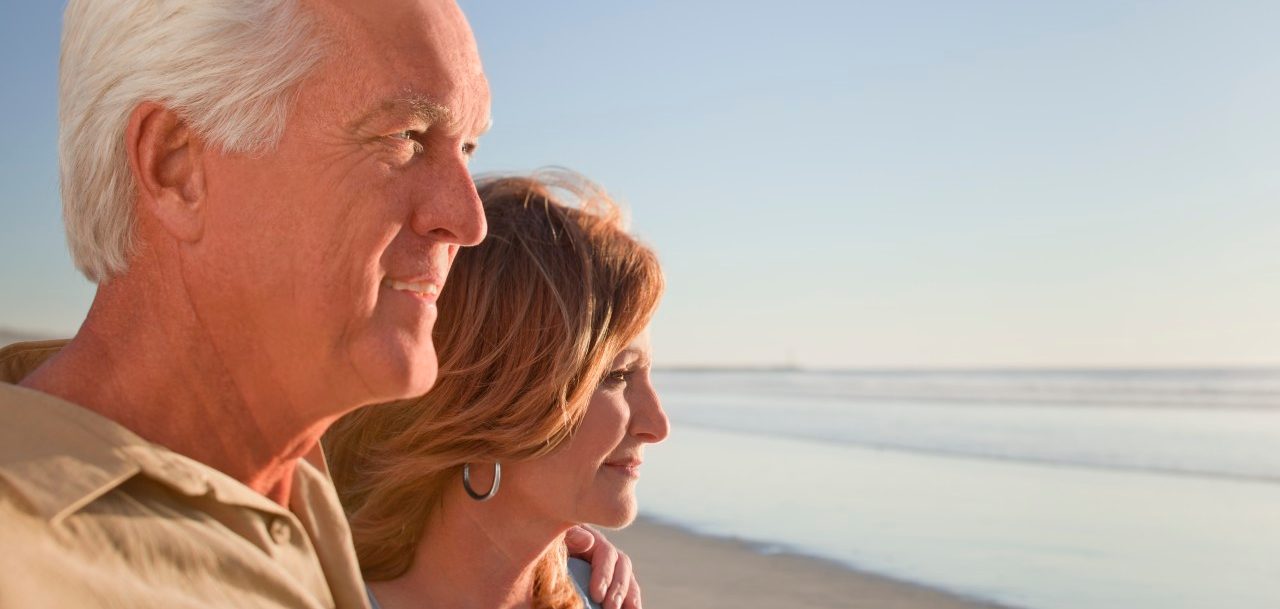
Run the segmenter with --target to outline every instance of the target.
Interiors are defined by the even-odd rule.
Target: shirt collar
[[[143,474],[186,496],[199,496],[212,492],[217,501],[283,515],[287,510],[220,471],[148,441],[110,419],[59,398],[15,384],[59,350],[68,340],[19,343],[0,349],[0,481],[9,484],[42,518],[54,523],[90,503],[136,475]],[[299,470],[312,466],[299,462]],[[303,472],[295,472],[295,481]]]
[[[46,520],[53,522],[82,507],[142,471],[141,465],[129,455],[126,449],[143,441],[122,427],[94,413],[44,393],[5,383],[0,385],[0,476]]]

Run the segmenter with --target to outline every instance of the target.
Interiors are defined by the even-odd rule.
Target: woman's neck
[[[371,582],[370,586],[382,609],[421,609],[426,608],[477,609],[519,609],[531,607],[535,572],[539,559],[555,544],[562,543],[563,535],[571,525],[537,521],[527,513],[516,513],[506,508],[502,502],[476,503],[467,498],[450,495],[431,519],[416,550],[415,559],[408,572],[396,579],[382,582]]]

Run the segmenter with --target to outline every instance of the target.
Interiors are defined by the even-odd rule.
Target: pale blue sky
[[[670,290],[653,330],[660,363],[763,364],[791,361],[811,366],[1280,365],[1280,37],[1280,4],[1268,1],[1048,2],[993,1],[793,2],[488,2],[465,0],[493,89],[495,123],[474,164],[478,172],[568,166],[598,180],[631,207],[637,232],[661,253]],[[93,291],[71,268],[61,232],[56,185],[56,74],[59,2],[12,3],[0,28],[0,111],[6,119],[0,151],[0,258],[0,326],[72,333]]]

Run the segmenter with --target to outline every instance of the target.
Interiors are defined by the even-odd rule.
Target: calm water
[[[1031,609],[1104,608],[1146,609],[1275,609],[1280,606],[1280,372],[1267,370],[1091,371],[814,373],[810,372],[661,372],[656,379],[676,429],[669,441],[649,450],[640,493],[645,513],[699,530],[827,557],[861,568]]]

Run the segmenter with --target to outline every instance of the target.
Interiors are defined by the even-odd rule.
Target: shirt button
[[[284,544],[288,543],[291,537],[291,528],[287,521],[283,518],[277,517],[270,522],[269,528],[272,539],[278,544]]]

